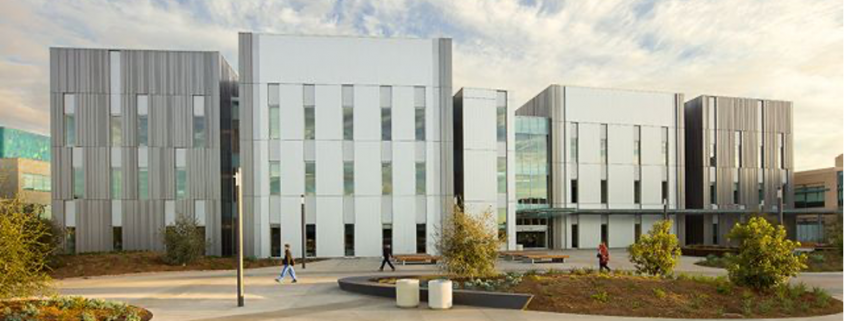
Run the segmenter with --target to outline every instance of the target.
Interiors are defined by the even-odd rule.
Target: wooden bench
[[[424,254],[419,254],[413,255],[394,255],[396,262],[405,265],[408,263],[436,264],[440,258],[439,256],[435,256]]]
[[[507,260],[513,261],[526,255],[535,254],[547,254],[546,252],[538,251],[500,251],[499,254],[502,257]]]
[[[537,261],[552,260],[549,262],[556,263],[565,263],[569,256],[561,254],[527,254],[523,255],[523,262],[529,262],[532,264],[539,262]]]

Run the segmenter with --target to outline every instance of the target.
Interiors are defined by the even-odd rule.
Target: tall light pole
[[[301,263],[302,269],[306,269],[306,232],[305,209],[305,195],[301,194],[300,200],[301,222],[301,254],[302,258]]]
[[[244,293],[243,270],[243,206],[242,191],[243,179],[241,170],[239,169],[235,174],[235,180],[237,188],[237,197],[238,209],[236,225],[237,223],[237,303],[238,307],[244,307]]]

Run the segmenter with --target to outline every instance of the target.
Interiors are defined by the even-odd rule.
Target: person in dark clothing
[[[391,252],[390,245],[385,245],[383,248],[383,260],[380,267],[379,271],[383,271],[385,264],[388,264],[393,271],[395,271],[395,268],[390,261],[390,259],[392,256]]]
[[[297,283],[297,280],[294,268],[295,262],[291,253],[290,250],[289,244],[285,244],[284,249],[285,247],[285,252],[283,262],[283,268],[280,275],[275,279],[278,284],[282,282],[286,273],[290,275],[292,279],[292,283]]]
[[[601,271],[605,268],[610,273],[610,269],[608,265],[609,261],[609,252],[607,247],[605,243],[601,242],[598,248],[598,251],[597,256],[599,259],[599,271]]]

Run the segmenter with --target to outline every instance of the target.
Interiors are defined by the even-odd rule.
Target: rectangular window
[[[112,114],[110,117],[110,130],[111,146],[121,146],[122,142],[122,118],[119,114],[117,115]]]
[[[380,96],[381,118],[381,123],[382,141],[390,141],[392,138],[392,121],[391,117],[392,97],[392,87],[388,86],[380,86]]]
[[[415,167],[416,179],[416,195],[426,195],[426,162],[417,162]]]
[[[316,166],[315,162],[311,161],[305,161],[305,191],[306,195],[315,195],[316,191]]]
[[[414,95],[415,119],[415,141],[426,141],[426,130],[425,126],[426,120],[426,87],[416,86]]]
[[[571,227],[571,244],[572,248],[579,248],[579,232],[578,225],[576,224],[572,224]]]
[[[570,138],[570,158],[572,163],[577,163],[578,159],[578,123],[571,123]]]
[[[507,194],[507,157],[497,157],[497,190],[499,194]]]
[[[354,195],[355,190],[354,187],[354,162],[350,161],[344,161],[343,165],[344,189],[344,195]]]
[[[205,96],[193,96],[193,137],[194,147],[206,147],[206,129],[205,106]]]
[[[270,139],[280,139],[280,89],[279,84],[273,83],[268,84],[268,96],[269,118],[268,120],[269,124],[269,133]]]
[[[574,178],[571,182],[570,188],[571,194],[571,202],[574,203],[578,203],[578,181]]]
[[[634,164],[641,164],[641,158],[640,154],[641,150],[641,127],[637,125],[638,126],[634,126],[634,130],[633,135],[634,139],[633,146],[633,154]]]
[[[709,190],[710,199],[710,203],[713,204],[717,204],[717,197],[716,188],[716,184],[715,182],[711,182],[709,187],[710,191]]]
[[[354,232],[354,224],[344,224],[344,255],[348,257],[354,257],[354,239],[355,241]]]
[[[716,97],[708,97],[708,108],[707,106],[708,114],[708,128],[707,132],[709,137],[709,152],[710,166],[715,167],[717,163],[716,156],[716,135],[717,129],[716,125],[717,121],[716,116],[717,109]]]
[[[75,95],[71,94],[64,94],[63,97],[64,113],[65,141],[65,145],[70,147],[76,145],[76,133],[75,110]]]
[[[180,148],[175,149],[176,155],[176,166],[175,170],[176,174],[176,199],[186,199],[188,192],[188,173],[186,163],[186,149]]]
[[[351,107],[343,107],[343,139],[347,141],[352,141],[354,138],[354,109]]]
[[[732,188],[733,186],[733,203],[736,204],[740,204],[740,195],[739,184],[738,182],[734,182]]]
[[[785,134],[781,133],[779,134],[778,135],[778,158],[777,163],[780,169],[785,169]]]
[[[416,253],[421,254],[426,254],[427,237],[426,224],[416,224]]]
[[[742,140],[743,136],[741,131],[736,131],[734,134],[734,148],[735,152],[734,157],[735,159],[734,164],[736,168],[741,168],[742,166]]]
[[[634,203],[637,204],[641,204],[641,181],[639,180],[635,180],[634,183]]]
[[[122,251],[122,227],[119,226],[115,226],[112,228],[113,232],[113,250],[116,251]]]
[[[50,178],[49,176],[34,174],[22,173],[23,184],[22,189],[32,191],[39,191],[50,192]]]
[[[607,223],[603,223],[602,225],[601,223],[600,232],[601,242],[605,243],[604,244],[609,246],[608,237],[608,227]]]
[[[664,181],[661,182],[661,200],[667,200],[668,203],[669,194],[668,196],[668,182],[664,180]]]
[[[111,198],[115,200],[122,199],[122,169],[119,167],[111,167]]]
[[[664,160],[664,164],[665,166],[669,166],[669,136],[668,127],[663,127],[662,130],[662,149],[661,147],[662,155]]]
[[[315,90],[314,85],[303,85],[303,96],[304,118],[305,125],[304,130],[304,140],[314,140],[316,135],[315,122]]]
[[[316,257],[316,228],[315,224],[306,224],[306,257]]]
[[[497,142],[506,142],[507,136],[507,93],[504,91],[497,91],[497,110],[496,108],[497,116]]]
[[[717,219],[716,221],[715,219],[712,225],[712,240],[713,244],[718,244],[718,239],[719,231],[718,233],[719,227]]]
[[[601,193],[600,197],[601,201],[602,204],[606,204],[608,203],[608,199],[607,180],[601,180],[600,185],[600,193]]]
[[[274,224],[270,226],[271,248],[271,257],[282,257],[281,236],[281,230],[279,224]]]
[[[758,137],[759,159],[759,167],[764,168],[765,161],[764,144],[764,122],[763,115],[764,117],[763,105],[763,101],[757,101],[757,133]]]
[[[149,175],[147,167],[140,167],[138,174],[138,180],[139,188],[138,186],[139,199],[149,199]]]
[[[382,162],[382,195],[392,195],[392,163],[388,162]]]
[[[280,161],[269,161],[270,183],[270,195],[280,195],[281,189],[281,170]]]
[[[392,225],[390,224],[383,224],[382,231],[382,246],[388,245],[392,245]]]
[[[139,95],[136,97],[137,101],[137,138],[138,146],[148,146],[148,139],[149,135],[148,128],[148,122],[149,100],[147,95]]]
[[[497,217],[498,237],[500,241],[507,241],[507,207],[499,207],[497,213]]]
[[[84,192],[85,186],[83,151],[81,148],[72,148],[72,159],[71,166],[72,164],[73,195],[74,199],[84,198],[85,194]]]
[[[642,230],[641,225],[642,227],[641,223],[635,223],[634,228],[634,234],[635,242],[638,242],[640,238]]]
[[[601,124],[600,133],[600,163],[606,165],[608,162],[608,151],[607,124]]]

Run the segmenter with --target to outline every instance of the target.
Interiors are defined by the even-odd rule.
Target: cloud
[[[519,105],[552,83],[682,92],[689,99],[703,93],[721,95],[781,99],[795,102],[795,156],[798,169],[832,166],[832,158],[842,152],[843,60],[843,2],[835,0],[794,1],[790,0],[639,1],[445,0],[232,1],[222,0],[195,0],[173,1],[119,0],[57,1],[35,0],[27,1],[4,1],[0,6],[0,106],[0,124],[48,132],[48,47],[62,46],[218,50],[237,68],[237,31],[313,34],[453,38],[455,91],[461,86],[488,87],[511,90]]]

